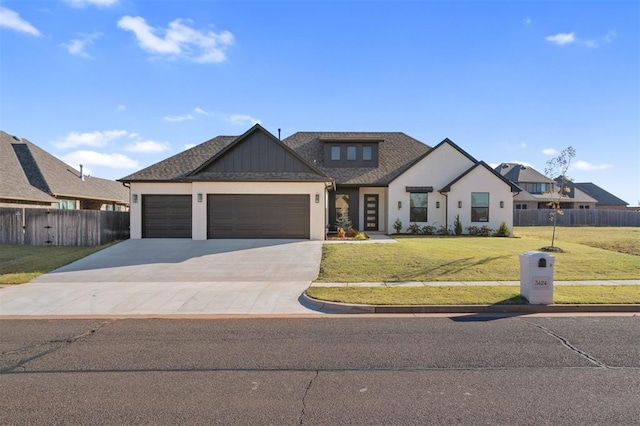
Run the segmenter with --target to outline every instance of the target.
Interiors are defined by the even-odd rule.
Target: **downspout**
[[[445,197],[445,229],[448,229],[448,197],[446,192],[438,192]]]

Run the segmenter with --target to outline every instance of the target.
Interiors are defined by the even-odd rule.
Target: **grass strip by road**
[[[323,282],[479,281],[519,281],[519,254],[550,245],[551,227],[518,227],[513,230],[516,238],[478,237],[397,236],[397,244],[341,244],[325,245],[318,281]],[[640,229],[634,228],[557,228],[556,246],[562,248],[564,253],[552,253],[555,258],[554,274],[556,280],[595,280],[640,279]]]
[[[375,305],[494,305],[527,304],[526,299],[519,295],[519,286],[451,286],[449,287],[396,287],[392,288],[384,287],[311,287],[306,291],[310,297],[321,300],[341,303]],[[574,285],[554,287],[554,304],[640,304],[640,286],[620,286]]]
[[[20,284],[28,282],[34,278],[94,253],[116,243],[116,242],[108,244],[94,247],[44,246],[35,246],[0,244],[0,284]]]

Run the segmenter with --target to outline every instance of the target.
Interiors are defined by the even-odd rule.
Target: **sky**
[[[283,138],[298,131],[401,131],[433,147],[447,137],[478,160],[494,165],[507,161],[527,164],[544,174],[546,162],[571,145],[577,151],[567,176],[577,182],[593,182],[634,206],[640,205],[640,2],[621,0],[599,1],[359,1],[49,0],[0,0],[0,130],[29,140],[50,153],[96,177],[117,179],[219,135],[241,135],[257,122],[276,135],[280,127]]]

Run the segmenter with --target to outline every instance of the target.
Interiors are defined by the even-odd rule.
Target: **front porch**
[[[327,227],[328,233],[336,232],[339,224],[350,221],[352,229],[368,233],[379,233],[384,234],[390,232],[387,228],[388,206],[388,188],[384,187],[344,187],[338,186],[335,191],[329,191],[327,199]]]

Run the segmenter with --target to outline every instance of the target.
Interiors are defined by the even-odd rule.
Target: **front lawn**
[[[519,286],[452,286],[450,287],[397,287],[393,288],[383,287],[311,287],[306,291],[309,296],[317,299],[343,303],[377,305],[486,305],[527,304],[526,299],[519,295]],[[585,286],[554,286],[554,304],[640,304],[640,288],[636,286],[601,286],[597,285]]]
[[[20,284],[25,283],[39,276],[110,246],[115,243],[111,243],[106,245],[94,247],[46,246],[36,246],[18,245],[0,244],[0,284]]]
[[[428,236],[422,237],[400,236],[397,244],[348,244],[324,245],[322,260],[318,282],[390,282],[413,281],[519,281],[519,254],[549,246],[551,238],[551,227],[516,227],[514,231],[515,238],[485,237],[446,237]],[[576,228],[558,227],[556,233],[556,246],[563,249],[565,253],[555,253],[554,280],[585,280],[640,279],[640,228]]]

